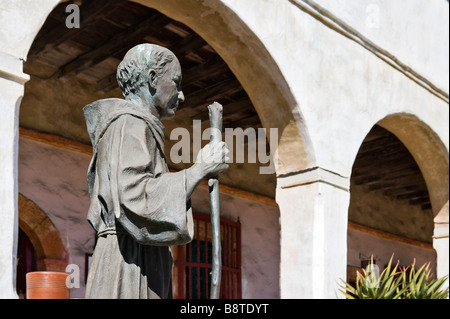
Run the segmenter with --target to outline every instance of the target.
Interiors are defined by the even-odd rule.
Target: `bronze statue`
[[[97,233],[97,242],[90,266],[85,298],[172,298],[172,257],[169,246],[185,244],[193,239],[193,221],[190,203],[191,194],[202,181],[218,175],[228,169],[228,149],[224,142],[210,143],[200,151],[196,161],[190,168],[177,172],[169,172],[164,151],[164,127],[160,120],[173,118],[180,103],[185,100],[181,88],[181,66],[175,55],[167,49],[153,44],[141,44],[128,51],[117,70],[117,79],[125,99],[104,99],[92,103],[83,108],[89,134],[93,147],[93,155],[88,172],[88,183],[91,200],[88,216],[89,221]]]

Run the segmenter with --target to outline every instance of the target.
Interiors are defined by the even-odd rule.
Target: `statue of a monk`
[[[86,298],[172,298],[172,255],[169,246],[189,243],[193,237],[193,219],[190,204],[190,196],[201,181],[228,170],[228,150],[225,143],[207,144],[200,152],[195,163],[188,169],[177,172],[169,172],[164,151],[164,127],[160,120],[173,118],[179,105],[185,99],[180,86],[182,77],[180,63],[174,54],[166,48],[150,44],[141,44],[129,50],[117,69],[117,80],[126,100],[115,98],[100,100],[87,105],[84,109],[88,132],[93,146],[93,155],[87,177],[91,202],[87,217],[97,234],[97,240],[87,280]]]

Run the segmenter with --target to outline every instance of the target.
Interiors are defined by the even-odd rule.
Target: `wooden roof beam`
[[[378,169],[374,169],[372,166],[372,171],[368,171],[366,174],[361,174],[353,175],[355,185],[368,184],[382,180],[389,180],[401,177],[408,176],[412,176],[420,174],[420,170],[415,163],[410,163],[412,164],[406,166],[400,167],[401,166],[395,167],[381,167]]]
[[[422,190],[426,189],[426,186],[422,177],[423,176],[406,176],[387,181],[380,181],[379,183],[375,183],[369,186],[372,191],[377,189],[385,191],[392,191],[391,194],[399,193],[403,191],[407,187],[410,189]]]
[[[195,66],[188,69],[183,72],[182,86],[184,82],[185,83],[199,82],[210,76],[223,70],[227,69],[227,66],[223,60],[219,56],[215,56],[206,62]]]
[[[242,88],[239,82],[236,78],[231,78],[201,89],[187,95],[186,94],[185,102],[180,105],[179,113],[191,116],[196,114],[197,110],[201,109],[209,104],[235,92],[242,89]]]
[[[428,192],[425,191],[419,192],[414,193],[401,195],[395,197],[399,200],[414,200],[423,198],[427,198],[429,202],[430,200],[430,199],[428,195]]]
[[[94,0],[80,7],[80,24],[81,28],[68,29],[64,26],[52,29],[38,37],[31,48],[27,60],[30,63],[37,59],[44,53],[53,49],[65,41],[74,37],[86,29],[93,22],[107,15],[127,0],[107,1],[109,0]]]
[[[398,138],[392,135],[392,136],[380,138],[366,142],[362,143],[362,144],[358,152],[359,157],[361,154],[368,153],[375,151],[378,151],[384,149],[388,147],[396,146],[397,147],[404,147],[402,143],[398,139]]]
[[[411,188],[405,188],[404,190],[400,191],[394,192],[391,190],[385,191],[384,194],[388,196],[396,196],[396,198],[400,200],[411,199],[418,197],[429,197],[428,191],[425,189],[420,190],[414,187],[409,187]]]
[[[168,49],[170,50],[179,58],[186,55],[191,52],[195,51],[207,44],[203,38],[202,38],[195,33],[192,34],[187,36],[183,38],[175,43],[171,45],[170,45]]]
[[[418,165],[411,156],[405,156],[405,153],[399,152],[388,157],[379,156],[375,156],[364,158],[357,158],[355,161],[352,173],[353,177],[357,176],[361,176],[368,173],[371,174],[377,174],[382,171],[385,172],[392,172],[413,167]]]
[[[71,75],[80,73],[94,65],[99,63],[111,56],[128,47],[131,47],[139,42],[144,38],[146,34],[153,33],[172,21],[167,17],[158,13],[156,16],[152,16],[128,28],[109,39],[105,40],[103,43],[92,50],[80,56],[62,67],[58,77],[65,78]]]

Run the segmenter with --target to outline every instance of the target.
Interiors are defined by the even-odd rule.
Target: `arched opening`
[[[372,128],[362,143],[352,169],[351,184],[351,195],[349,211],[348,252],[348,281],[352,282],[355,278],[355,270],[365,266],[372,256],[382,270],[394,253],[394,262],[398,260],[401,266],[407,266],[415,260],[418,266],[430,261],[433,271],[436,272],[436,252],[433,248],[435,206],[440,207],[448,200],[448,154],[428,128],[413,116],[403,114],[386,117]],[[446,181],[447,191],[441,188]]]
[[[396,135],[405,146],[411,154],[422,172],[429,193],[432,212],[435,217],[443,208],[449,200],[449,154],[447,149],[437,134],[425,123],[412,114],[395,114],[385,117],[378,124]]]
[[[52,222],[44,212],[32,201],[21,194],[19,194],[19,226],[24,235],[24,241],[29,240],[34,249],[33,258],[36,258],[35,270],[50,271],[64,271],[67,265],[68,257],[67,249],[62,241],[59,233]]]

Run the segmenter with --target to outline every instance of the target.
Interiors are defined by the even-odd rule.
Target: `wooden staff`
[[[209,188],[210,205],[211,215],[212,239],[212,267],[211,276],[210,299],[218,299],[220,295],[221,271],[221,246],[220,223],[219,196],[219,180],[217,175],[216,177],[210,178],[208,182]],[[223,109],[221,104],[215,102],[208,106],[211,130],[210,141],[211,145],[220,142],[222,139],[222,115]]]

